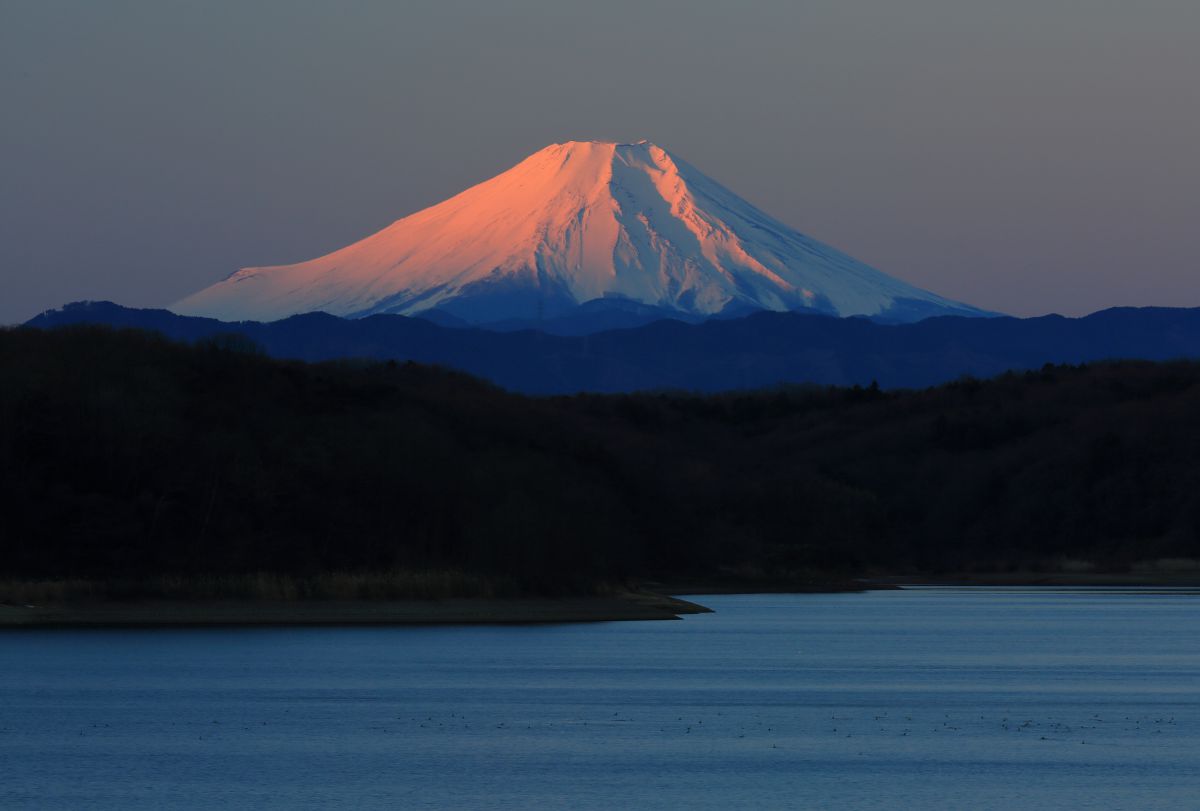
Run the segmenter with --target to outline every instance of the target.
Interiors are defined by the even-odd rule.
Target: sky
[[[1119,305],[1200,306],[1200,3],[1195,0],[931,0],[631,1],[505,0],[239,1],[0,0],[0,323],[14,323],[70,301],[107,299],[131,306],[165,306],[244,267],[299,262],[343,246],[504,170],[547,144],[573,139],[650,140],[668,148],[773,216],[892,275],[957,300],[1016,315],[1081,314]]]

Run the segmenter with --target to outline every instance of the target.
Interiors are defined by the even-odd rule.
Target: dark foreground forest
[[[702,396],[674,392],[537,399],[514,395],[461,374],[415,364],[340,362],[313,365],[268,359],[241,338],[212,339],[191,347],[146,332],[74,327],[47,331],[24,328],[0,332],[0,578],[113,580],[276,573],[312,579],[332,573],[453,572],[465,582],[502,582],[523,593],[584,591],[598,585],[656,580],[799,582],[872,573],[994,572],[1088,566],[1111,572],[1162,558],[1200,558],[1200,364],[1122,363],[1056,367],[919,391],[802,387]]]

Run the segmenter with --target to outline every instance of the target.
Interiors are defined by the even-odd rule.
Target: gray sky
[[[71,300],[107,298],[133,306],[163,306],[244,266],[302,261],[346,244],[497,173],[548,143],[570,139],[649,139],[675,152],[768,212],[882,270],[950,297],[1015,314],[1081,314],[1116,304],[1200,306],[1200,5],[1196,0],[904,0],[791,0],[787,2],[491,0],[352,2],[229,2],[0,0],[0,323],[18,321]]]

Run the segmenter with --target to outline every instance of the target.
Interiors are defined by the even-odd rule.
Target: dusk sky
[[[1115,305],[1200,306],[1200,4],[1194,0],[1101,1],[839,0],[816,2],[508,2],[437,0],[433,2],[69,2],[0,0],[0,323],[18,322],[71,300],[107,298],[130,306],[165,306],[243,267],[304,261],[348,243],[502,171],[549,143],[571,139],[648,139],[668,148],[774,216],[888,273],[948,297],[1017,315],[1080,314]]]

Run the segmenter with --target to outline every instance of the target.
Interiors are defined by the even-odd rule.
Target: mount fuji
[[[983,316],[992,314],[933,294],[882,273],[779,222],[663,148],[649,142],[625,143],[586,141],[549,145],[506,171],[443,202],[403,218],[371,236],[325,256],[292,265],[245,268],[173,305],[173,312],[232,321],[270,321],[317,310],[351,319],[380,314],[424,315],[441,321],[485,325],[509,322],[532,324],[605,310],[661,314],[690,320],[762,310],[811,312],[837,316],[866,316],[880,321],[909,322],[935,315]]]

